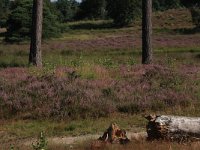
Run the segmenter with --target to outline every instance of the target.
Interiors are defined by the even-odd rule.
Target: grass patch
[[[117,114],[119,115],[115,115],[110,118],[88,119],[82,119],[73,121],[73,120],[57,122],[53,121],[42,121],[26,120],[12,121],[8,121],[1,126],[1,130],[2,130],[8,133],[6,134],[14,135],[21,138],[30,137],[37,137],[39,132],[40,132],[44,131],[48,137],[53,136],[76,136],[90,134],[100,134],[105,131],[110,124],[110,123],[114,122],[118,124],[123,128],[129,131],[133,130],[136,131],[143,131],[145,127],[146,121],[142,116],[138,115],[132,115],[134,116],[127,115]]]

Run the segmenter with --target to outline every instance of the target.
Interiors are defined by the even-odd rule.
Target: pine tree
[[[29,59],[29,63],[38,67],[42,67],[42,58],[41,49],[42,31],[43,13],[43,0],[33,0],[33,5],[32,22],[32,33],[30,49]]]
[[[142,0],[142,15],[143,13],[142,18],[142,63],[145,64],[151,64],[152,62],[152,19],[151,21],[152,17],[152,0]]]

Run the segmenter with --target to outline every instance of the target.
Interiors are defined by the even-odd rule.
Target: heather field
[[[28,65],[29,43],[25,42],[16,44],[7,44],[3,40],[4,29],[0,29],[0,124],[0,136],[4,138],[0,142],[4,149],[8,148],[11,144],[21,145],[20,140],[28,139],[36,137],[41,130],[46,132],[47,136],[74,136],[101,133],[112,122],[117,122],[122,128],[132,132],[144,131],[146,122],[143,115],[151,113],[192,116],[200,116],[200,31],[193,26],[190,14],[190,12],[184,9],[178,10],[171,10],[155,13],[153,19],[154,28],[153,37],[154,61],[152,65],[141,65],[141,32],[139,20],[129,27],[121,28],[113,28],[111,21],[88,21],[74,22],[66,24],[66,31],[61,38],[44,41],[42,46],[44,67],[41,70]],[[140,142],[136,141],[124,147],[120,147],[105,145],[100,149],[135,149],[139,150],[148,149],[168,150],[175,149],[197,149],[199,143],[180,145],[176,143]],[[50,142],[50,149],[71,149],[71,147],[64,145],[52,145]],[[90,149],[89,144],[81,143],[72,148],[74,149]],[[24,150],[30,148],[25,146],[19,146]]]

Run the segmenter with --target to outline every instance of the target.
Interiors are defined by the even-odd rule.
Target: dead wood
[[[192,141],[199,141],[200,139],[200,118],[195,117],[191,117],[173,116],[167,116],[163,115],[159,116],[154,115],[151,115],[144,117],[149,121],[146,128],[147,128],[148,140],[155,140],[163,139],[173,141],[183,142]]]

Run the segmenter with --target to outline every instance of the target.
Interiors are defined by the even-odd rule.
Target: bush
[[[192,17],[193,22],[199,29],[200,25],[200,1],[198,0],[189,0],[191,1],[185,0],[181,0],[181,3],[186,7],[190,9]]]
[[[34,144],[36,145],[32,144],[33,148],[33,150],[46,150],[47,148],[47,143],[48,143],[46,138],[43,132],[41,132],[38,138],[38,140],[36,144]]]
[[[160,10],[158,11],[163,11],[169,9],[178,8],[182,5],[181,4],[180,0],[153,0],[153,9],[157,11]]]
[[[195,7],[191,9],[192,19],[194,24],[199,28],[200,26],[200,8]]]
[[[57,10],[59,13],[59,17],[62,22],[65,22],[74,20],[75,17],[78,10],[79,3],[74,0],[59,0],[55,3],[56,5]]]
[[[175,71],[176,70],[157,65],[145,66],[135,65],[131,67],[127,66],[122,66],[119,70],[119,74],[117,74],[117,78],[110,79],[102,78],[101,79],[93,78],[88,79],[88,77],[80,76],[78,72],[71,68],[58,68],[48,73],[45,71],[39,72],[42,70],[28,70],[24,68],[9,68],[0,70],[0,111],[1,109],[0,119],[18,118],[27,119],[59,119],[61,120],[85,118],[92,118],[105,117],[115,113],[131,113],[133,114],[148,111],[163,111],[164,109],[173,108],[179,106],[184,108],[193,103],[200,98],[198,96],[199,86],[197,86],[197,82],[193,82],[195,78],[188,78],[194,76],[188,76],[187,71],[183,74]],[[106,69],[100,66],[96,69]]]
[[[190,7],[189,8],[196,6],[200,6],[200,1],[198,0],[180,0],[182,4],[186,7]]]
[[[7,26],[6,24],[7,31],[5,40],[8,42],[19,42],[25,40],[29,40],[31,35],[32,15],[32,3],[34,3],[30,0],[17,0],[13,2],[11,8],[11,13],[7,21]],[[60,32],[59,25],[57,21],[57,16],[56,16],[54,11],[49,2],[46,0],[44,3],[44,10],[43,29],[43,35],[42,33],[43,38],[47,38],[56,37],[58,36]]]
[[[83,0],[81,4],[80,5],[80,9],[78,13],[76,18],[79,19],[104,19],[106,16],[106,0]]]
[[[128,25],[134,21],[135,19],[141,15],[141,0],[111,0],[107,0],[107,4],[108,16],[112,18],[114,21],[115,25],[120,26],[124,26]]]
[[[5,27],[7,18],[8,18],[9,11],[9,7],[10,1],[8,0],[1,0],[0,3],[0,27]]]

